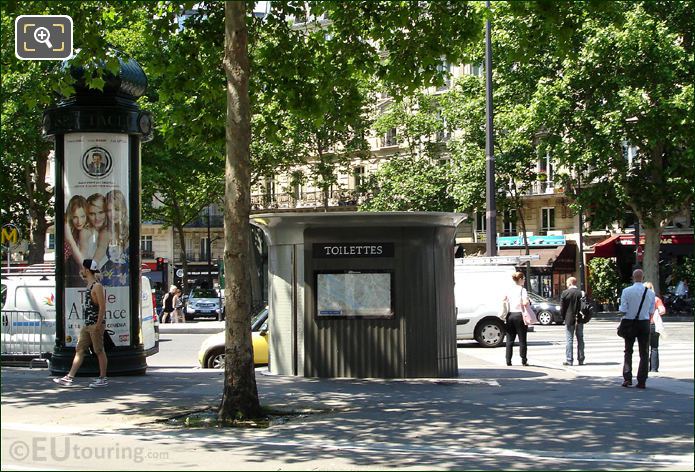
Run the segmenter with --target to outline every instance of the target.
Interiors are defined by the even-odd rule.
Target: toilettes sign
[[[368,243],[317,243],[313,244],[313,258],[371,258],[394,257],[394,243],[388,243],[370,242]]]

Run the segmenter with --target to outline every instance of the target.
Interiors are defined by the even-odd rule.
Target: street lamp
[[[207,209],[207,233],[206,250],[208,273],[208,282],[211,289],[213,288],[213,283],[211,267],[211,235],[210,212],[210,204],[208,204]]]
[[[493,129],[492,72],[491,26],[489,16],[486,21],[485,40],[485,60],[486,82],[486,256],[497,256],[496,217],[495,186],[495,178]],[[486,7],[489,14],[490,8],[490,1],[486,0]]]

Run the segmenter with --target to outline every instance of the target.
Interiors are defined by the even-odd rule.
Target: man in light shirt
[[[655,295],[653,291],[647,289],[642,282],[644,275],[642,269],[633,270],[633,284],[622,291],[619,311],[624,314],[623,319],[631,320],[638,319],[634,335],[625,337],[625,344],[623,372],[623,387],[630,387],[632,383],[632,359],[635,337],[638,342],[640,360],[637,375],[637,388],[644,389],[646,385],[646,381],[648,374],[649,356],[650,314],[654,312],[655,302]]]

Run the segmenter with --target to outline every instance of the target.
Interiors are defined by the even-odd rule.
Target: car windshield
[[[216,291],[212,289],[194,289],[191,293],[190,298],[218,298],[218,295]]]
[[[252,321],[251,323],[252,327],[252,331],[259,331],[261,327],[267,320],[268,311],[268,307],[266,307],[252,317]]]

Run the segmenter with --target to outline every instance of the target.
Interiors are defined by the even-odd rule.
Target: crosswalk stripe
[[[624,355],[624,345],[619,342],[608,340],[594,340],[585,343],[586,362],[598,373],[620,371]],[[682,372],[692,372],[695,355],[692,346],[684,343],[659,348],[660,368],[663,374]],[[544,342],[536,345],[530,340],[528,350],[529,361],[533,365],[549,365],[554,367],[562,364],[565,359],[565,341]],[[504,364],[504,352],[497,351],[490,353],[483,351],[484,356],[475,356],[500,364]],[[639,356],[637,343],[634,344],[633,363],[638,361]],[[596,365],[597,362],[611,362],[612,364],[604,366]],[[518,341],[514,348],[514,355],[518,357]],[[575,340],[574,351],[576,356],[576,340]]]

